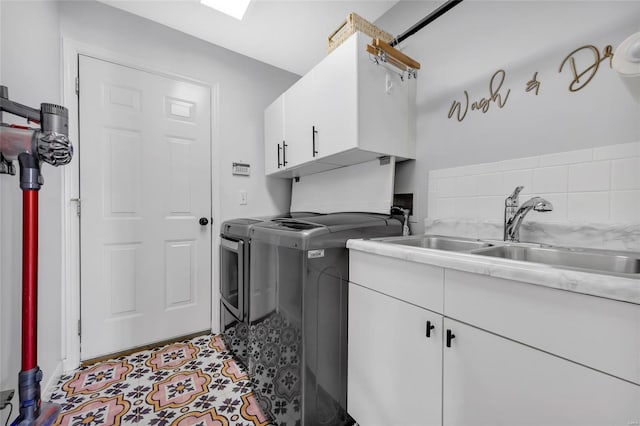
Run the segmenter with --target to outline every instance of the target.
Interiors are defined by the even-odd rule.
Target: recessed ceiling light
[[[235,18],[239,20],[242,20],[251,0],[200,0],[201,3],[205,5]]]

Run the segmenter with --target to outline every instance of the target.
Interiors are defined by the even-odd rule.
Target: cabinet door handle
[[[452,340],[457,336],[455,336],[450,329],[447,329],[446,334],[446,347],[451,347],[451,344]]]
[[[432,324],[431,321],[427,321],[426,324],[426,337],[429,338],[431,337],[431,330],[435,329],[435,325]]]
[[[282,165],[281,160],[281,150],[282,148],[279,143],[278,146],[278,153],[277,157],[278,163],[278,169],[281,168]]]
[[[284,139],[282,144],[283,160],[283,166],[286,166],[288,163],[286,159],[286,147],[289,146],[285,143]]]
[[[318,153],[318,151],[316,149],[316,136],[318,132],[315,127],[316,126],[312,126],[312,156],[315,157]]]

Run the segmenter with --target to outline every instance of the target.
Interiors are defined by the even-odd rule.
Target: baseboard
[[[61,360],[56,366],[53,372],[49,375],[45,386],[41,386],[41,400],[45,401],[49,401],[51,395],[54,390],[57,383],[60,377],[63,373],[63,364]]]
[[[80,363],[79,359],[74,359],[66,358],[62,363],[62,370],[61,374],[66,374],[70,372],[79,368],[80,367]]]

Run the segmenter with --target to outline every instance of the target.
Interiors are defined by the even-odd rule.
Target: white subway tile
[[[572,164],[592,161],[593,157],[593,149],[583,149],[585,150],[580,150],[556,153],[540,156],[539,166],[543,167]]]
[[[599,160],[616,159],[634,157],[640,157],[640,142],[633,142],[631,143],[621,144],[599,147],[594,149],[594,160]]]
[[[506,160],[500,161],[497,165],[499,171],[507,171],[527,169],[532,169],[538,167],[540,162],[540,157],[536,156],[532,157],[526,157]]]
[[[503,195],[503,188],[502,184],[503,180],[503,177],[501,173],[493,173],[489,174],[485,174],[476,176],[477,182],[477,195],[481,196],[498,195]]]
[[[579,164],[569,166],[568,185],[568,192],[597,191],[610,190],[610,161],[595,162]]]
[[[433,169],[435,170],[430,170],[428,176],[429,180],[433,180],[438,179],[442,177],[442,170],[445,170],[443,169]]]
[[[619,159],[611,161],[611,190],[623,190],[640,189],[640,157],[634,157],[636,158]]]
[[[437,179],[436,184],[436,194],[440,197],[453,197],[456,193],[456,177],[447,177],[443,178]]]
[[[540,193],[539,196],[549,201],[553,206],[553,210],[549,212],[536,212],[534,211],[530,212],[530,220],[540,222],[566,222],[568,217],[568,210],[567,208],[568,198],[566,193]],[[526,201],[524,197],[522,201]]]
[[[624,144],[515,159],[435,170],[429,171],[427,212],[429,218],[446,218],[465,217],[486,220],[502,220],[505,198],[519,185],[524,186],[519,201],[524,202],[533,196],[542,196],[554,205],[553,211],[544,213],[532,211],[526,220],[542,222],[605,222],[640,223],[640,142]]]
[[[462,197],[471,197],[477,195],[477,180],[475,176],[462,176],[455,179],[455,195]]]
[[[557,193],[559,192],[566,193],[568,186],[568,166],[557,166],[555,167],[538,168],[533,171],[533,182],[532,191],[535,193]]]
[[[442,169],[439,172],[440,177],[455,177],[462,176],[466,173],[464,172],[465,168],[466,167],[462,166],[460,167],[456,167],[452,168]]]
[[[611,192],[611,220],[615,222],[629,223],[633,223],[637,224],[640,220],[640,190],[634,191],[615,191]]]
[[[442,168],[444,169],[440,169],[432,170],[430,173],[432,177],[437,178],[441,178],[450,177],[455,175],[451,168]]]
[[[476,199],[472,197],[463,197],[455,199],[455,217],[470,218],[477,218],[476,205]]]
[[[431,219],[436,218],[438,213],[437,208],[438,198],[433,194],[435,193],[429,193],[428,199],[427,202],[427,217]]]
[[[435,218],[443,218],[456,217],[456,198],[437,198],[436,205],[436,211]]]
[[[568,221],[573,222],[609,222],[610,200],[609,192],[587,192],[585,193],[568,193]]]
[[[437,184],[437,179],[436,179],[429,177],[428,179],[428,183],[427,187],[428,189],[428,193],[434,193],[436,192]]]
[[[493,196],[487,196],[485,197],[476,197],[474,202],[473,215],[478,218],[484,220],[500,221],[503,220],[504,214],[504,198]]]
[[[527,170],[522,170],[503,172],[502,190],[502,194],[506,197],[512,193],[516,186],[524,186],[524,192],[522,193],[530,192],[532,188],[533,174],[532,168]]]
[[[476,175],[496,172],[499,171],[499,162],[494,162],[492,163],[481,163],[469,166],[466,167],[465,172],[466,175]]]

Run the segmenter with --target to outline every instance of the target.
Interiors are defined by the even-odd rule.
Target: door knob
[[[204,226],[208,225],[209,221],[206,217],[201,217],[199,220],[199,224],[203,226]]]

